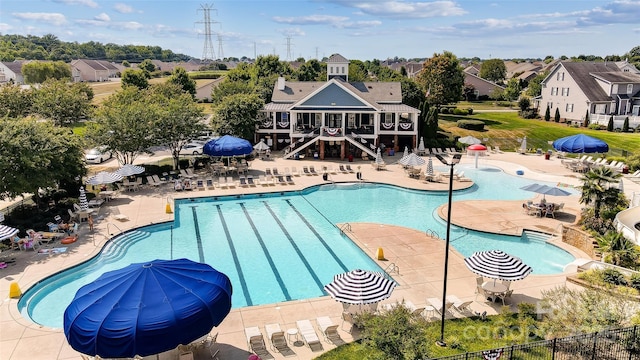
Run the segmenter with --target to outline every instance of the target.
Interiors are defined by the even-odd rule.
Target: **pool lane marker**
[[[243,202],[238,205],[240,205],[260,245],[273,272],[286,300],[288,301],[292,299],[284,282],[270,254],[268,249],[265,244],[249,213]]]
[[[292,209],[308,227],[323,245],[342,269],[345,273],[349,271],[348,267],[344,264],[330,246],[326,243],[322,237],[315,229],[311,223],[309,223],[307,219],[297,209],[291,202],[291,201],[287,199],[286,202]]]
[[[224,232],[229,246],[239,279],[246,302],[247,306],[252,306],[253,304],[240,264],[238,258],[237,253],[235,248],[228,228],[222,212],[221,205],[216,205],[217,210],[219,215]]]
[[[324,285],[313,270],[311,266],[291,236],[282,223],[266,201],[262,201],[273,218],[277,223],[286,237],[289,241],[301,260],[304,264],[307,270],[322,293],[324,293]]]
[[[196,238],[199,257],[199,261],[200,263],[204,263],[205,262],[204,258],[204,254],[201,236],[200,234],[198,220],[196,208],[196,206],[191,206],[192,210],[192,214],[194,219],[194,223],[195,233]]]

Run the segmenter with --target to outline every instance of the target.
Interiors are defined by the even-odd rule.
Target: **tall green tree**
[[[499,59],[490,59],[482,62],[480,69],[479,76],[480,77],[487,80],[497,84],[502,84],[506,77],[506,67],[503,60]]]
[[[618,173],[607,167],[596,167],[585,173],[582,179],[583,183],[582,188],[582,194],[579,202],[588,206],[593,206],[595,218],[599,218],[602,206],[604,205],[611,206],[615,206],[618,202],[620,190],[616,186],[611,184],[617,183],[622,174]]]
[[[547,106],[545,111],[544,120],[548,122],[548,120],[549,122],[551,117],[550,112],[550,108],[547,104]]]
[[[614,122],[613,115],[611,115],[608,121],[607,127],[607,131],[609,131],[610,132],[614,130]]]
[[[11,198],[29,193],[38,194],[38,189],[55,188],[61,183],[85,175],[86,171],[83,161],[84,154],[81,139],[73,134],[69,134],[69,130],[49,123],[25,118],[14,120],[0,117],[0,173],[2,177],[0,184],[0,199]]]
[[[438,106],[457,102],[462,98],[462,94],[464,83],[464,75],[458,59],[453,53],[446,51],[441,54],[435,54],[424,62],[422,70],[417,79],[418,84],[421,86],[426,95],[426,99],[430,104]]]
[[[128,86],[108,97],[96,112],[92,122],[87,125],[86,135],[95,145],[103,145],[114,152],[120,164],[132,164],[136,157],[148,151],[149,147],[158,144],[155,136],[156,128],[155,120],[161,116],[163,104],[155,103],[147,90],[142,90],[132,86]]]
[[[410,106],[415,108],[419,108],[420,104],[425,100],[423,91],[418,84],[414,80],[407,78],[400,78],[402,94],[402,103]]]
[[[250,94],[254,93],[255,87],[248,82],[238,81],[234,81],[227,79],[220,83],[212,89],[211,98],[212,103],[214,106],[222,103],[225,97],[232,95],[241,94]]]
[[[237,94],[224,97],[225,101],[214,108],[211,123],[211,128],[217,133],[221,135],[230,135],[250,140],[254,138],[258,112],[262,108],[264,104],[263,100],[258,96],[254,94]]]
[[[509,101],[513,101],[519,98],[522,89],[519,81],[517,78],[513,78],[508,81],[503,93],[506,100]]]
[[[603,235],[596,236],[596,239],[598,246],[603,253],[603,258],[607,261],[615,265],[626,267],[634,266],[640,255],[640,252],[633,242],[626,238],[622,233],[615,231],[609,231]]]
[[[129,86],[133,86],[139,89],[146,89],[149,85],[148,78],[148,73],[143,70],[139,69],[133,69],[129,68],[124,70],[121,77],[121,84],[122,88]]]
[[[158,111],[154,123],[156,143],[166,145],[170,151],[172,155],[174,163],[174,170],[178,168],[179,163],[180,151],[185,145],[198,136],[205,130],[206,126],[203,120],[203,111],[194,101],[193,97],[187,93],[177,84],[166,83],[159,85],[155,85],[149,88],[150,96],[149,102],[158,105]]]
[[[138,66],[138,68],[147,72],[147,73],[151,73],[155,71],[156,71],[156,65],[150,60],[152,59],[144,59]]]
[[[622,132],[628,132],[629,130],[629,118],[628,115],[625,119],[623,123]]]
[[[176,67],[173,71],[171,76],[169,77],[168,82],[178,85],[183,91],[195,97],[196,91],[196,84],[195,80],[191,79],[183,67]]]
[[[33,92],[31,88],[27,89],[23,89],[19,86],[8,83],[0,86],[0,117],[19,118],[28,116],[31,112],[33,100]]]
[[[542,89],[542,87],[541,82],[545,79],[548,74],[548,71],[545,71],[545,72],[537,74],[534,78],[529,81],[527,88],[526,93],[529,97],[534,98],[541,95]]]
[[[41,84],[49,79],[62,80],[71,80],[71,69],[69,65],[61,61],[49,62],[51,61],[44,62],[37,61],[33,62],[30,62],[23,65],[21,70],[26,84]]]
[[[323,81],[322,76],[324,72],[326,75],[326,66],[315,59],[311,59],[300,66],[298,70],[294,73],[298,81]]]
[[[560,114],[559,109],[557,106],[555,112],[554,117],[554,121],[557,123],[561,122],[560,121]]]
[[[93,96],[93,91],[86,83],[68,83],[64,80],[57,80],[51,79],[43,83],[41,87],[34,92],[33,111],[39,115],[52,121],[57,125],[68,125],[89,117],[92,110],[91,103]]]

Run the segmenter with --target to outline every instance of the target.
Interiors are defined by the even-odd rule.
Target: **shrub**
[[[606,126],[595,123],[590,123],[588,126],[589,129],[596,130],[605,130],[606,128]]]
[[[485,122],[478,120],[458,120],[457,123],[457,127],[464,129],[479,131],[485,130],[484,129]]]
[[[452,113],[455,115],[461,115],[465,116],[469,114],[469,112],[470,111],[466,110],[455,108]]]
[[[450,113],[449,108],[445,107],[443,107],[440,109],[440,113],[444,114],[448,114]]]
[[[472,108],[469,108],[467,109],[468,115],[473,115],[473,110]]]
[[[624,275],[617,270],[609,268],[604,270],[602,274],[603,276],[603,280],[607,283],[615,285],[621,285],[625,286],[627,285],[627,281]]]
[[[632,274],[629,281],[629,285],[633,288],[639,291],[640,291],[640,274],[636,273]]]
[[[529,110],[524,110],[519,112],[519,114],[522,118],[529,119],[534,119],[538,118],[538,115],[535,109],[527,109]]]

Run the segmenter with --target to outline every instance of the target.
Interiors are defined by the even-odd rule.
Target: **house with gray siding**
[[[22,69],[22,65],[28,62],[27,60],[18,60],[11,62],[0,62],[0,84],[3,83],[13,82],[15,84],[20,85],[24,84],[24,78],[21,69]]]
[[[630,127],[635,128],[640,125],[640,75],[631,69],[628,65],[611,62],[578,62],[562,61],[557,64],[543,81],[541,95],[534,100],[541,117],[549,106],[552,115],[558,108],[561,118],[568,122],[583,124],[587,113],[590,123],[598,123],[606,126],[611,116],[614,120],[614,128],[621,128],[625,118],[630,117]]]
[[[416,148],[416,139],[418,135],[418,120],[419,110],[402,103],[401,82],[348,82],[349,60],[338,54],[333,54],[327,62],[327,82],[310,82],[288,81],[281,76],[275,84],[271,101],[264,106],[259,115],[255,141],[263,140],[274,150],[285,150],[285,158],[300,156],[317,156],[321,159],[375,156],[377,148],[384,144],[387,149],[398,151],[407,147],[411,149]]]
[[[79,59],[71,61],[72,77],[74,82],[79,82],[83,81],[92,82],[98,82],[107,81],[111,78],[115,78],[120,70],[117,66],[108,61],[102,60]]]
[[[478,100],[484,97],[490,96],[493,91],[499,90],[503,91],[505,88],[488,80],[481,78],[478,76],[471,73],[467,73],[465,68],[464,75],[464,82],[465,86],[473,86],[474,90],[474,99],[468,99],[471,101]]]

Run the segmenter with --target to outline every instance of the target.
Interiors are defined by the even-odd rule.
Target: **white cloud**
[[[109,22],[111,20],[109,16],[105,13],[102,13],[94,17],[94,20],[106,22]]]
[[[284,29],[279,29],[275,30],[279,33],[280,33],[285,36],[304,36],[306,35],[304,31],[299,28],[288,28]]]
[[[12,13],[12,16],[18,19],[36,21],[48,23],[57,26],[65,25],[67,21],[64,15],[60,13],[34,13],[28,12],[30,13]]]
[[[398,0],[386,1],[364,1],[338,0],[333,2],[348,7],[356,8],[365,14],[384,17],[401,18],[427,18],[436,17],[459,16],[468,13],[453,1],[448,1],[410,2]]]
[[[91,0],[54,0],[54,2],[61,3],[69,5],[78,5],[87,6],[93,8],[97,8],[98,4],[95,2]]]
[[[119,31],[127,30],[125,31],[139,30],[145,27],[137,22],[108,22],[97,20],[86,20],[80,19],[82,20],[76,20],[75,22],[80,25],[90,26],[97,27],[104,27],[112,30]]]
[[[323,25],[327,24],[334,25],[334,24],[346,21],[350,18],[342,16],[320,15],[307,15],[309,16],[293,17],[281,17],[277,16],[272,19],[277,23],[281,23],[295,25]]]
[[[114,6],[114,10],[120,13],[126,14],[127,13],[133,13],[134,11],[133,7],[125,4],[123,3],[116,3]]]
[[[14,28],[10,25],[5,23],[0,23],[0,33],[5,33],[10,31]]]

